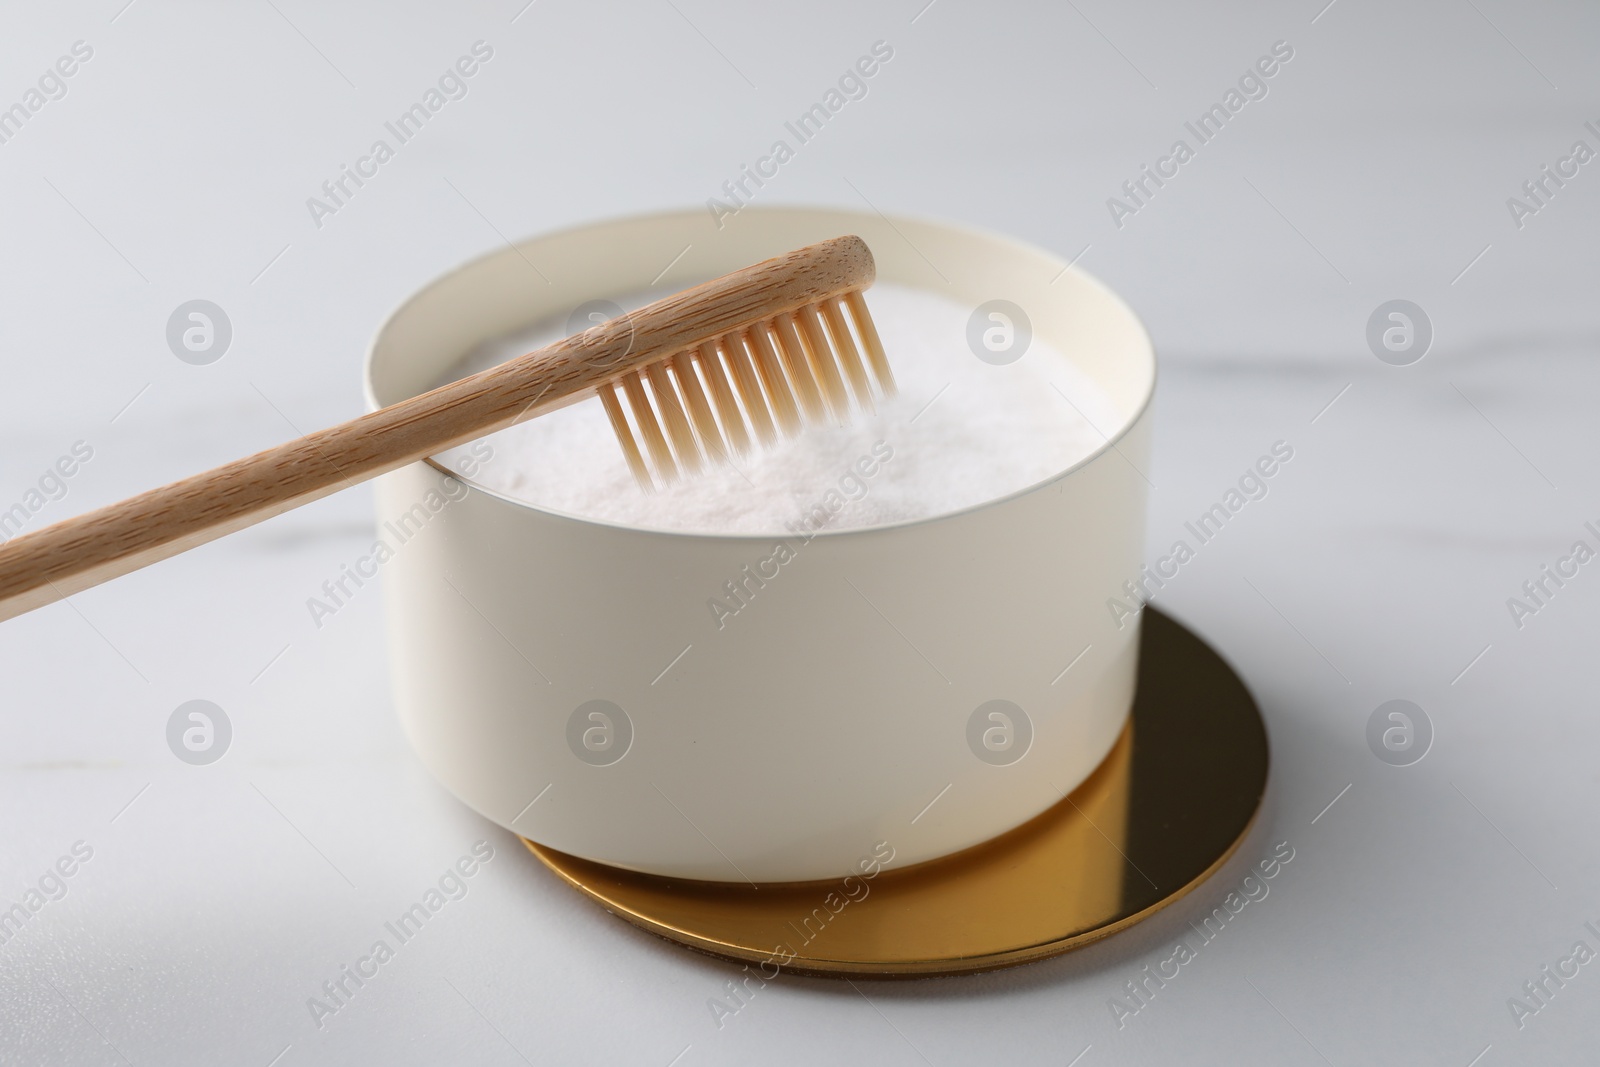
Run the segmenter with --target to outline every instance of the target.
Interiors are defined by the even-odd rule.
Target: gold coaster
[[[711,955],[759,965],[766,978],[782,971],[823,976],[935,976],[990,970],[1054,956],[1130,926],[1191,891],[1230,856],[1250,827],[1266,786],[1269,753],[1263,723],[1251,696],[1233,670],[1195,634],[1152,607],[1144,612],[1137,694],[1129,725],[1102,765],[1069,798],[1014,830],[960,853],[872,878],[754,886],[671,879],[625,871],[525,842],[534,855],[571,885],[621,917],[650,932]]]

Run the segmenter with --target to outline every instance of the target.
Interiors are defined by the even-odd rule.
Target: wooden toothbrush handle
[[[0,546],[0,620],[8,619],[420,459],[471,440],[559,402],[552,372],[568,368],[554,346],[537,354],[547,372],[529,377],[519,389],[467,379],[247,457],[12,539]],[[567,398],[584,385],[570,382]]]
[[[873,256],[859,237],[846,235],[793,251],[673,295],[540,350],[358,418],[0,544],[0,620],[8,619],[399,467],[472,440],[582,396],[625,373],[749,325],[753,321],[872,284]]]

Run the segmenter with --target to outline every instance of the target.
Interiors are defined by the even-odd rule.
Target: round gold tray
[[[963,852],[842,886],[837,882],[748,885],[671,879],[625,871],[525,842],[532,853],[568,883],[615,914],[652,933],[712,955],[760,965],[767,977],[786,972],[827,976],[900,977],[945,975],[988,970],[1050,957],[1129,927],[1192,890],[1230,857],[1252,824],[1266,785],[1269,751],[1260,712],[1239,677],[1207,644],[1173,619],[1151,608],[1144,611],[1137,693],[1129,724],[1101,766],[1066,799],[1023,825]]]

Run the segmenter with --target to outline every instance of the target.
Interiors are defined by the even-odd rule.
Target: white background
[[[1590,964],[1519,1030],[1506,1001],[1600,922],[1600,732],[1595,713],[1600,564],[1590,564],[1519,630],[1505,602],[1598,520],[1596,231],[1600,162],[1590,164],[1519,230],[1505,202],[1600,120],[1594,7],[1499,0],[1202,5],[1172,3],[765,5],[652,0],[613,10],[559,0],[472,5],[245,3],[9,4],[0,34],[0,106],[9,106],[78,39],[95,54],[0,153],[0,509],[18,500],[79,439],[95,454],[29,529],[360,413],[359,357],[388,308],[445,268],[523,235],[619,214],[703,204],[880,39],[895,56],[757,198],[875,208],[995,228],[1074,258],[1125,295],[1148,323],[1162,357],[1147,555],[1155,557],[1277,439],[1296,457],[1159,599],[1236,663],[1265,708],[1275,767],[1262,827],[1218,878],[1147,924],[1059,960],[983,977],[886,985],[783,979],[718,1029],[706,1004],[738,970],[648,938],[583,901],[430,781],[400,738],[388,694],[379,590],[369,589],[318,631],[304,601],[371,543],[370,492],[345,493],[0,627],[0,900],[10,903],[79,839],[94,856],[0,954],[0,1058],[9,1063],[733,1063],[737,1062],[1442,1064],[1591,1063],[1600,1015],[1600,964]],[[1121,1030],[1107,1001],[1279,840],[1297,852],[1270,892]],[[319,1031],[305,1001],[480,838],[497,853],[452,904]],[[339,214],[315,227],[304,203],[480,38],[495,57]],[[1105,204],[1279,39],[1295,55],[1228,127],[1119,230]],[[1364,340],[1368,314],[1393,297],[1420,303],[1437,333],[1427,358],[1407,368],[1380,364]],[[1364,738],[1372,709],[1397,697],[1423,706],[1437,735],[1425,760],[1399,769],[1377,760]],[[186,767],[166,748],[166,718],[193,697],[224,706],[236,736],[221,763]],[[235,339],[220,363],[191,367],[166,348],[167,315],[193,297],[225,307]]]

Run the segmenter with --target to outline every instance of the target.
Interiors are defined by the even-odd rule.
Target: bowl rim
[[[1114,450],[1150,412],[1161,368],[1152,338],[1142,319],[1116,291],[1093,274],[1053,252],[1010,235],[979,226],[916,215],[888,215],[820,204],[747,205],[739,214],[765,215],[826,213],[880,219],[893,226],[897,223],[939,227],[956,233],[993,242],[1014,251],[1045,257],[1085,282],[1126,317],[1139,336],[1149,362],[1148,382],[1135,408],[1099,445],[1075,462],[1038,481],[996,497],[929,516],[867,526],[809,531],[807,540],[859,537],[959,519],[976,512],[1004,505],[1052,486]],[[384,335],[396,316],[439,283],[520,248],[530,242],[575,235],[602,226],[616,226],[699,216],[702,208],[647,211],[594,219],[544,231],[469,258],[435,276],[393,305],[370,339],[362,364],[363,400],[369,412],[381,407],[373,389],[373,372]],[[796,536],[789,530],[762,533],[667,530],[580,515],[537,504],[484,485],[427,456],[418,461],[477,493],[511,507],[552,519],[631,534],[722,543],[764,543]]]

